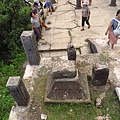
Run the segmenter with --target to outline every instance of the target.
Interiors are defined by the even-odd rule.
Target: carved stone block
[[[19,76],[15,76],[17,77],[9,77],[8,81],[7,82],[6,86],[12,96],[16,102],[18,106],[27,106],[28,102],[30,97],[22,80],[21,80]]]

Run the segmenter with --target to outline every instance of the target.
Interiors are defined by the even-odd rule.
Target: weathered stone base
[[[90,95],[88,85],[87,78],[86,74],[78,72],[80,73],[74,78],[69,78],[57,79],[53,79],[50,75],[48,78],[46,87],[46,91],[45,95],[44,102],[49,103],[55,102],[58,103],[76,103],[80,102],[85,103],[90,103]]]

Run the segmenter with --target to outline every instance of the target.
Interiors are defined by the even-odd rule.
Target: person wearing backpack
[[[118,37],[120,34],[120,10],[118,10],[115,17],[111,20],[110,24],[107,29],[105,33],[106,36],[108,33],[108,37],[109,41],[108,39],[107,43],[109,46],[111,43],[111,49],[114,49],[114,45],[117,44]]]

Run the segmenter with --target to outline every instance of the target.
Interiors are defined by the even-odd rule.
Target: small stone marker
[[[76,9],[81,9],[81,0],[76,0]]]
[[[113,7],[117,6],[116,1],[117,0],[111,0],[111,3],[108,5]]]
[[[92,75],[93,85],[105,85],[107,81],[109,75],[109,71],[108,66],[106,62],[101,62],[99,63],[95,63],[97,64],[93,67],[92,71]]]
[[[8,81],[7,82],[6,86],[12,96],[16,102],[18,106],[27,106],[28,102],[30,97],[22,80],[21,81],[20,76],[17,76],[13,77],[9,77]]]
[[[87,75],[83,72],[78,71],[77,67],[76,69],[75,61],[71,61],[67,60],[57,59],[57,62],[56,59],[53,63],[52,71],[51,72],[48,78],[46,86],[46,90],[44,102],[48,103],[52,102],[63,103],[61,102],[68,103],[72,103],[82,102],[87,103],[91,102],[90,97],[89,88],[88,86]]]
[[[73,45],[69,44],[67,48],[67,50],[68,60],[72,60],[76,61],[76,50]]]

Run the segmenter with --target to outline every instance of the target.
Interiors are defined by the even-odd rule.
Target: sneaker
[[[45,39],[42,37],[40,38],[40,42]]]
[[[90,25],[88,25],[88,30],[90,27]]]
[[[84,29],[81,29],[81,31],[84,31]]]

